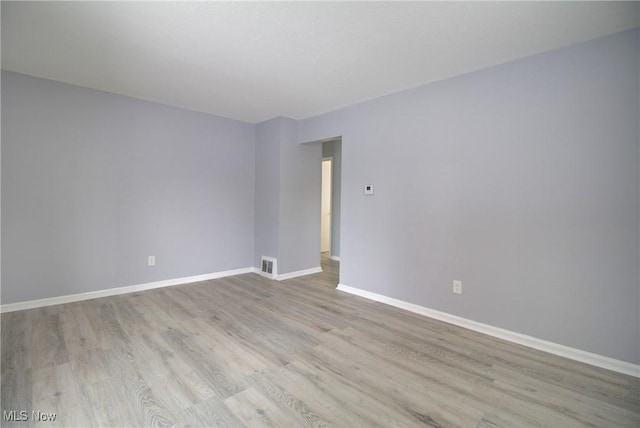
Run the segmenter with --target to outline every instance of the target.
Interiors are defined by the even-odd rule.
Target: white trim
[[[330,260],[339,261],[340,261],[340,257],[338,256],[330,255],[329,258]]]
[[[315,267],[309,269],[291,272],[289,273],[277,275],[275,279],[279,281],[290,279],[311,274],[319,273],[323,271],[321,267]]]
[[[254,272],[255,268],[251,267],[199,275],[158,281],[135,285],[69,295],[26,301],[8,304],[0,305],[0,312],[3,313],[21,310],[74,302],[141,291],[158,288],[190,283]]]
[[[639,378],[640,378],[640,365],[634,364],[581,350],[507,330],[431,309],[425,307],[357,288],[351,287],[341,283],[337,285],[337,290],[360,296],[368,299],[380,302],[412,312],[485,334],[515,343],[599,367]]]

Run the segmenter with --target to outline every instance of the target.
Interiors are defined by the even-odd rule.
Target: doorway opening
[[[316,161],[320,171],[320,185],[315,196],[320,199],[320,222],[314,227],[320,232],[319,259],[327,283],[334,288],[339,282],[341,243],[340,235],[341,223],[341,189],[342,175],[341,171],[342,159],[342,137],[335,137],[315,142],[322,144],[322,154]]]
[[[322,169],[321,204],[321,247],[320,251],[323,256],[329,257],[331,253],[332,217],[332,183],[333,161],[333,157],[325,157],[322,161]]]

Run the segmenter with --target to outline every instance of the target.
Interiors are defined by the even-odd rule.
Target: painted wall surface
[[[639,128],[639,35],[633,30],[527,58],[398,93],[300,122],[300,141],[311,141],[339,135],[343,137],[341,265],[341,283],[543,339],[633,363],[640,364],[640,281],[638,268],[640,223]],[[363,183],[374,183],[376,195],[368,197],[361,194]],[[463,295],[452,294],[453,279],[463,281]]]
[[[70,85],[3,71],[2,76],[2,304],[92,291],[252,266],[254,231],[254,125]],[[148,255],[156,255],[156,267],[147,267]]]
[[[291,119],[281,118],[283,125],[283,137],[281,146],[280,193],[281,197],[280,206],[280,232],[279,236],[280,252],[278,263],[278,273],[284,273],[295,272],[320,266],[320,212],[321,166],[322,144],[298,144],[298,122]]]
[[[254,259],[255,266],[259,268],[262,255],[278,258],[278,275],[305,270],[320,266],[320,190],[322,145],[318,144],[298,144],[298,122],[290,118],[278,117],[256,125],[256,240]]]
[[[332,182],[332,209],[331,238],[331,256],[340,257],[340,233],[341,195],[341,189],[342,149],[340,140],[336,140],[322,143],[323,150],[322,157],[333,157]]]
[[[279,119],[273,119],[256,125],[255,162],[256,167],[255,176],[255,236],[254,267],[260,267],[262,256],[278,258],[279,250],[280,178],[280,144],[282,136],[281,124]]]

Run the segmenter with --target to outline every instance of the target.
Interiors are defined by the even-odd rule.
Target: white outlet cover
[[[149,256],[148,259],[148,266],[154,266],[155,264],[155,256]]]
[[[454,280],[453,283],[453,292],[456,294],[462,294],[462,281],[456,280]]]
[[[365,184],[363,190],[365,195],[373,195],[374,193],[374,188],[372,184]]]

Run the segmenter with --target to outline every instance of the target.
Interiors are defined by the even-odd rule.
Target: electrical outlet
[[[458,294],[462,294],[462,281],[456,280],[454,280],[453,283],[453,293]]]
[[[155,266],[156,261],[155,260],[155,256],[148,256],[148,266]]]

